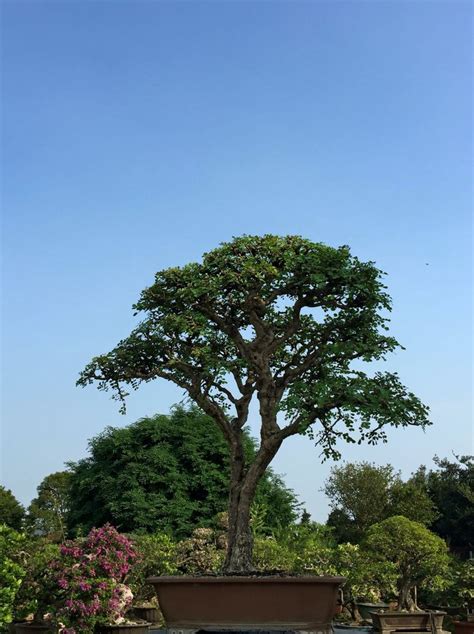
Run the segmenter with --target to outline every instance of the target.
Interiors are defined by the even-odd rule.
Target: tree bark
[[[401,610],[416,611],[416,605],[414,601],[411,593],[412,585],[408,583],[405,583],[400,586],[398,598],[398,609]]]
[[[250,509],[253,496],[241,490],[239,497],[229,509],[229,522],[228,545],[227,553],[223,571],[226,574],[250,572],[254,570],[252,561],[253,549],[253,536],[250,524]]]
[[[253,555],[253,535],[250,522],[250,510],[256,492],[257,486],[267,467],[273,458],[282,442],[275,438],[263,442],[253,462],[246,468],[242,444],[239,437],[232,446],[231,457],[231,478],[229,502],[229,524],[227,554],[223,569],[224,574],[240,574],[254,571],[252,559]]]
[[[241,438],[237,437],[231,447],[231,466],[228,517],[229,522],[227,553],[224,568],[224,573],[238,572],[251,567],[251,555],[253,548],[253,541],[250,526],[250,505],[251,501],[247,500],[247,505],[242,497],[242,491],[245,479],[245,458]]]

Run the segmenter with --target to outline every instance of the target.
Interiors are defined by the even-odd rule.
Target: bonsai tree
[[[347,578],[344,587],[344,605],[350,612],[352,619],[356,620],[361,617],[357,613],[356,603],[379,603],[388,595],[393,594],[395,589],[396,573],[396,566],[389,560],[374,557],[372,553],[357,545],[347,543],[338,545],[334,552],[335,567],[337,574]]]
[[[230,458],[229,526],[227,557],[223,568],[226,573],[246,571],[252,568],[252,535],[249,512],[260,479],[285,440],[295,434],[309,434],[316,442],[325,457],[340,457],[337,441],[377,443],[386,439],[385,427],[428,424],[426,406],[403,386],[396,374],[377,372],[371,375],[363,371],[361,362],[379,361],[400,345],[386,333],[391,302],[382,282],[382,272],[371,262],[363,262],[351,255],[348,247],[333,248],[294,236],[285,236],[239,237],[204,255],[202,262],[160,271],[133,308],[144,317],[137,327],[109,353],[94,358],[81,374],[77,384],[84,386],[97,380],[100,390],[112,389],[123,408],[128,389],[160,377],[176,383],[218,425],[228,445]],[[257,398],[261,423],[259,448],[251,460],[246,459],[243,438],[252,399]]]
[[[401,516],[394,516],[370,527],[367,535],[366,544],[374,559],[391,562],[395,566],[397,579],[398,603],[398,609],[414,611],[418,609],[415,590],[418,585],[429,584],[430,589],[442,589],[447,582],[450,560],[446,543],[439,537],[420,524]]]

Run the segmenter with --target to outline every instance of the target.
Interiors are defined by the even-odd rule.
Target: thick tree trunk
[[[228,546],[227,554],[224,569],[224,574],[251,572],[253,569],[252,557],[253,553],[253,536],[250,524],[250,507],[252,502],[253,496],[241,490],[241,493],[233,508],[229,508],[229,523]]]
[[[250,509],[256,492],[257,486],[267,467],[276,453],[281,443],[276,441],[266,441],[260,448],[252,464],[246,469],[242,445],[239,439],[232,448],[231,455],[231,479],[229,501],[229,524],[227,554],[223,569],[224,574],[229,574],[250,572],[254,570],[252,561],[253,551],[253,536],[250,523]]]
[[[224,566],[224,573],[240,572],[251,569],[252,563],[253,538],[250,526],[250,507],[252,500],[245,495],[244,484],[246,479],[245,466],[245,458],[242,444],[239,437],[231,449],[231,471],[228,514],[229,518],[228,540],[226,560]]]
[[[398,609],[401,610],[415,611],[417,608],[416,604],[413,599],[411,591],[412,587],[411,584],[406,583],[401,585],[399,589],[398,602]]]

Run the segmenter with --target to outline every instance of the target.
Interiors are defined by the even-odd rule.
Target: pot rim
[[[135,623],[127,623],[105,624],[99,627],[106,628],[141,628],[148,627],[153,624],[151,622]]]
[[[391,611],[385,610],[387,611],[371,611],[370,614],[375,614],[379,616],[404,616],[404,615],[412,617],[428,615],[434,614],[437,615],[447,615],[447,613],[443,611],[433,610],[429,610],[415,611],[415,612],[391,610]]]
[[[270,575],[266,576],[254,576],[250,575],[246,576],[235,575],[223,576],[198,576],[184,575],[182,576],[151,576],[146,579],[147,583],[238,583],[247,582],[258,583],[328,583],[340,585],[346,581],[346,577],[334,576],[275,576]]]

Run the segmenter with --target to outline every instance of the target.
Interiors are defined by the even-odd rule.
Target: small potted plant
[[[394,564],[385,560],[381,561],[376,559],[366,550],[358,545],[347,543],[338,545],[335,551],[335,563],[338,573],[344,576],[347,580],[344,586],[344,607],[349,610],[353,622],[364,621],[372,621],[371,612],[375,610],[388,609],[390,605],[381,599],[395,593],[396,572]]]
[[[396,573],[396,583],[398,598],[397,609],[393,611],[375,611],[371,613],[375,627],[383,633],[400,629],[434,629],[441,631],[445,612],[422,611],[417,604],[416,590],[418,586],[429,585],[433,588],[445,586],[450,564],[450,559],[446,543],[439,537],[420,524],[410,520],[403,516],[394,516],[370,527],[366,541],[366,546],[376,561],[388,561],[394,565]]]
[[[118,633],[123,634],[145,634],[148,630],[149,623],[127,618],[126,614],[132,605],[133,594],[126,582],[127,576],[136,557],[136,553],[130,540],[108,524],[98,529],[92,529],[86,538],[67,542],[61,546],[59,557],[51,563],[48,582],[53,597],[52,604],[52,618],[61,634],[88,634],[94,632],[98,634]]]

